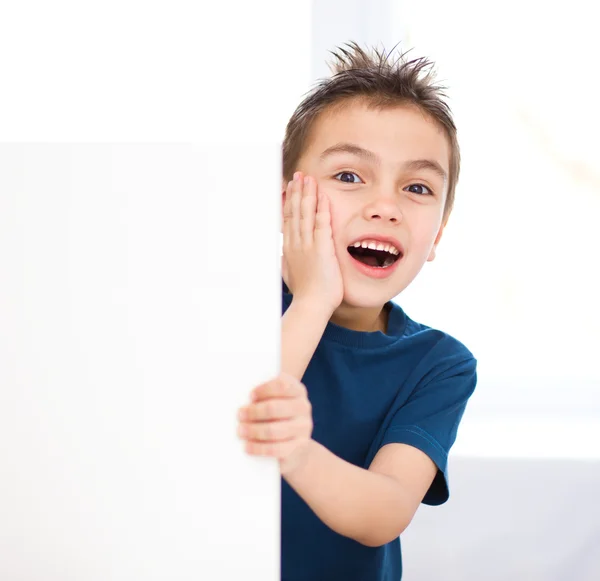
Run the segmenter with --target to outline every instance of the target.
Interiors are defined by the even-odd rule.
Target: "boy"
[[[281,375],[253,390],[250,404],[239,411],[239,432],[249,454],[278,458],[282,479],[282,581],[399,581],[402,571],[399,535],[406,529],[421,502],[436,506],[448,500],[447,457],[467,402],[476,385],[476,361],[468,349],[449,335],[412,321],[391,299],[403,291],[435,253],[452,207],[459,170],[459,152],[455,126],[439,87],[432,85],[431,63],[423,59],[393,61],[383,53],[367,54],[354,43],[338,52],[333,78],[321,81],[300,105],[288,123],[283,148],[283,298]]]

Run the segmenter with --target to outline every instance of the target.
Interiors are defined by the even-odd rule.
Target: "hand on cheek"
[[[344,290],[340,267],[335,248],[332,229],[331,209],[329,198],[323,193],[318,192],[317,180],[310,176],[305,176],[300,172],[296,172],[292,181],[288,183],[283,214],[283,255],[282,268],[284,281],[296,299],[322,306],[332,312],[342,303]]]

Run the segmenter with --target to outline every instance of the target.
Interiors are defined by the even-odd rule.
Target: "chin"
[[[409,285],[416,276],[423,265],[420,261],[408,260],[403,255],[385,275],[383,270],[365,268],[352,258],[348,260],[341,260],[340,264],[344,286],[344,294],[343,303],[350,307],[370,309],[380,308],[397,296]]]
[[[372,289],[359,289],[353,288],[349,284],[350,288],[346,288],[344,293],[343,304],[350,307],[368,309],[381,308],[389,301],[397,295],[401,291],[395,292],[391,290],[386,292],[385,288],[375,293]]]

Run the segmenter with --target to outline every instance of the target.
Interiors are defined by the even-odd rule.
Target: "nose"
[[[393,195],[387,195],[383,193],[376,193],[370,202],[364,207],[364,217],[368,220],[380,220],[384,222],[399,223],[402,219],[402,214],[398,203],[398,199]]]

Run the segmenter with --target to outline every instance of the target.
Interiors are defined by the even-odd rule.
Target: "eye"
[[[433,193],[431,189],[426,186],[422,184],[412,184],[405,189],[407,189],[412,193],[420,195],[433,195]]]
[[[335,175],[334,177],[336,180],[339,176],[343,176],[337,181],[341,181],[345,183],[363,183],[359,176],[353,172],[344,171]],[[352,178],[357,178],[358,181],[356,181]]]

